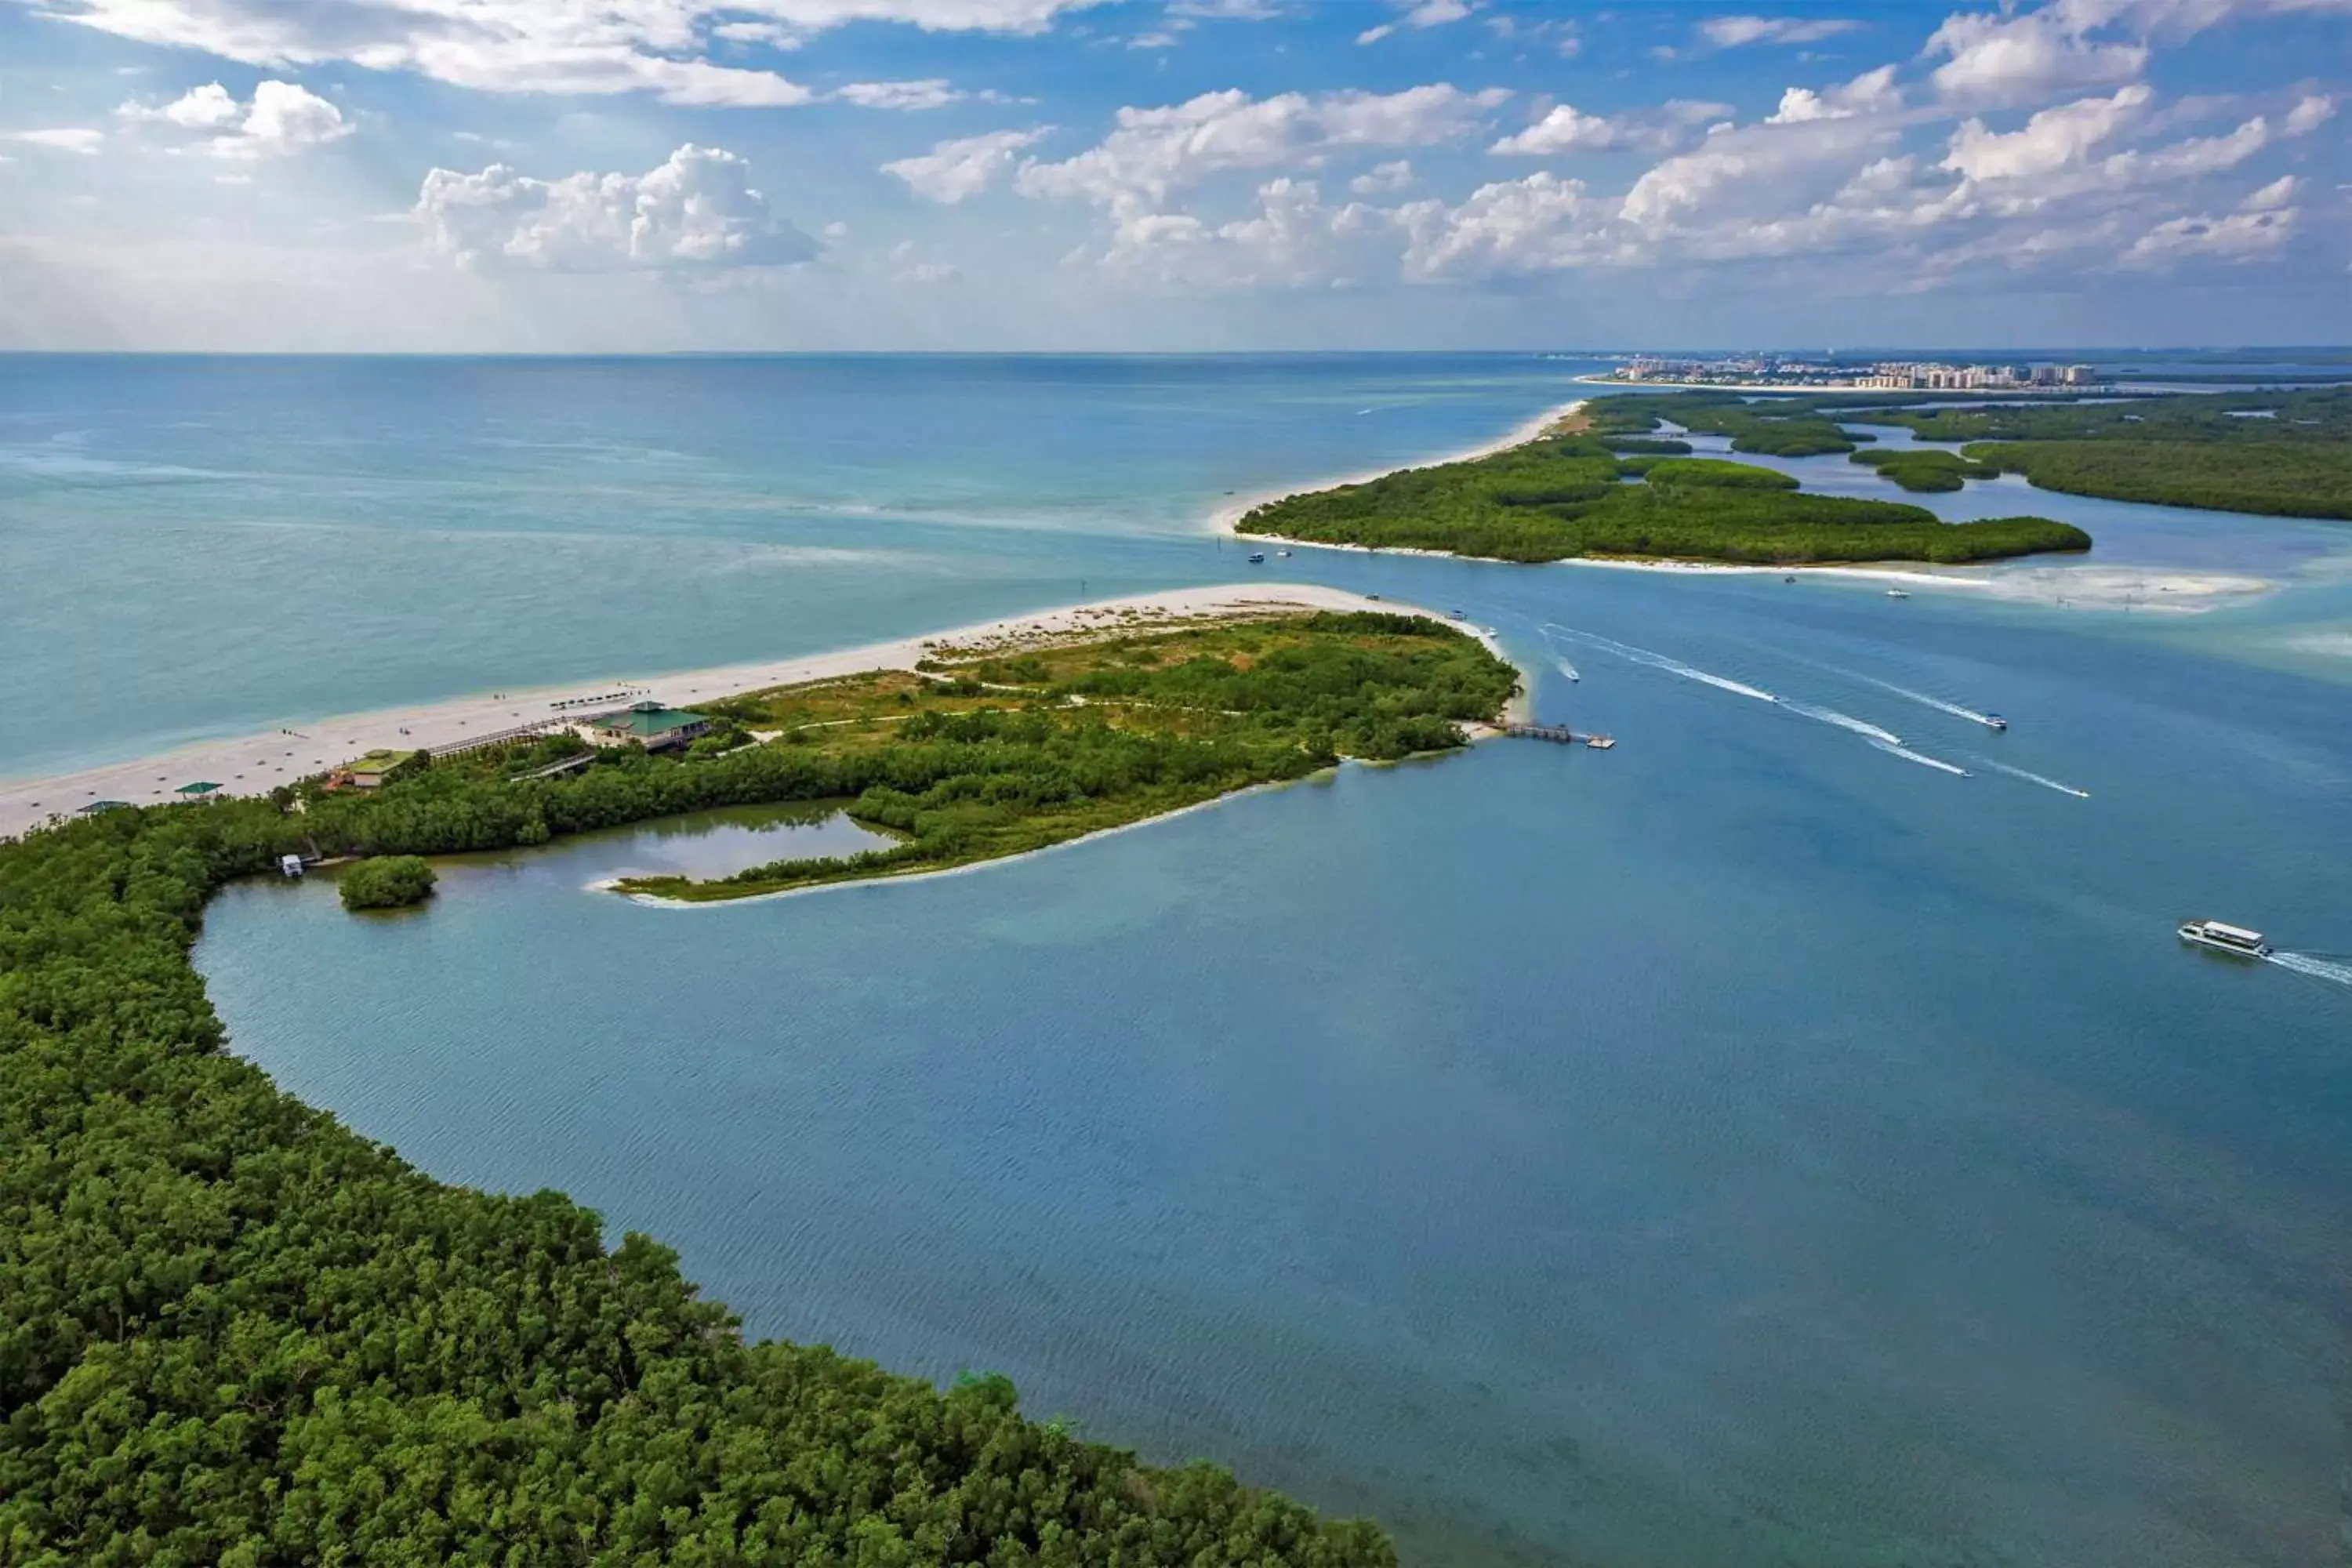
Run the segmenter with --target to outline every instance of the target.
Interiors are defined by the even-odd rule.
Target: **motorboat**
[[[2236,956],[2254,958],[2268,958],[2273,951],[2260,932],[2210,920],[2192,920],[2182,922],[2176,934],[2183,941]]]
[[[1254,564],[1264,563],[1266,558],[1263,552],[1254,552],[1247,556],[1248,563]]]
[[[2008,721],[2001,715],[1988,712],[1982,716],[1981,721],[1990,729],[1999,731],[2006,731],[2009,726]]]
[[[1907,591],[1897,588],[1891,588],[1886,591],[1886,596],[1895,599],[1906,599],[1910,596]]]

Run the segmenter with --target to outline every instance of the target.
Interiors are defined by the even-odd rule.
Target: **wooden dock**
[[[1612,748],[1615,742],[1612,738],[1595,734],[1574,732],[1568,726],[1528,723],[1513,723],[1503,726],[1504,733],[1510,737],[1533,739],[1563,745],[1581,743],[1591,749],[1605,750]]]

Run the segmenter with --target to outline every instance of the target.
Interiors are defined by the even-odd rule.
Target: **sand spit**
[[[1258,582],[1182,589],[1074,605],[832,652],[644,677],[589,679],[568,686],[493,693],[308,721],[278,731],[195,743],[172,752],[65,774],[0,782],[0,836],[12,836],[102,799],[145,806],[173,801],[180,786],[199,782],[217,784],[223,795],[258,795],[377,749],[445,748],[553,717],[645,699],[681,707],[781,685],[837,678],[879,668],[910,668],[928,654],[971,655],[1234,616],[1313,609],[1380,610],[1443,618],[1421,605],[1375,601],[1339,589],[1291,582]],[[1498,655],[1502,652],[1491,635],[1465,626]]]

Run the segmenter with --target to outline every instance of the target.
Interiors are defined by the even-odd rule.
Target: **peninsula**
[[[1528,440],[1485,457],[1401,470],[1372,479],[1274,500],[1247,511],[1234,525],[1242,533],[1314,543],[1412,549],[1525,563],[1569,559],[1663,560],[1780,565],[1900,562],[1955,563],[2091,547],[2090,536],[2073,526],[2032,516],[1946,524],[1923,508],[1895,502],[1809,493],[1780,472],[1750,465],[1677,457],[1686,445],[1649,436],[1660,425],[1655,398],[1610,398],[1591,403]],[[1853,447],[1833,423],[1810,410],[1785,421],[1772,409],[1748,413],[1752,450],[1794,456]]]
[[[632,1561],[1268,1563],[1394,1568],[1394,1549],[1371,1524],[1329,1521],[1203,1462],[1164,1470],[1024,1415],[1005,1377],[969,1375],[946,1393],[816,1346],[747,1342],[725,1308],[698,1299],[670,1250],[638,1234],[610,1247],[599,1215],[552,1192],[514,1198],[438,1183],[235,1058],[189,956],[205,900],[224,883],[309,853],[372,856],[389,883],[355,905],[422,899],[431,873],[400,854],[536,844],[567,832],[729,802],[836,799],[901,838],[872,858],[768,867],[694,898],[967,862],[1052,843],[1333,763],[1452,746],[1511,700],[1517,673],[1469,634],[1423,616],[1315,590],[1188,595],[1185,613],[1129,604],[910,644],[909,668],[862,667],[660,713],[659,733],[694,731],[678,752],[552,729],[436,758],[398,754],[333,792],[316,777],[257,794],[87,810],[0,844],[0,1141],[32,1156],[0,1163],[0,1292],[12,1323],[0,1388],[15,1412],[9,1504],[61,1562],[96,1560],[131,1508],[82,1484],[100,1458],[141,1468],[138,1526],[173,1561],[246,1562],[256,1540],[289,1563],[357,1560],[395,1527],[444,1542],[494,1533],[510,1561]]]

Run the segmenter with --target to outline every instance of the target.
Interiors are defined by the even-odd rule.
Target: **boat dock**
[[[1612,738],[1596,734],[1574,732],[1568,726],[1528,723],[1513,723],[1503,726],[1504,734],[1511,737],[1534,739],[1563,745],[1581,743],[1591,749],[1605,750],[1612,748],[1615,743]]]

